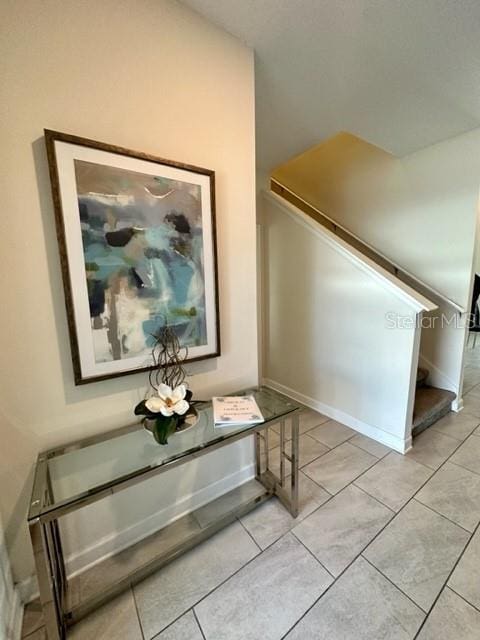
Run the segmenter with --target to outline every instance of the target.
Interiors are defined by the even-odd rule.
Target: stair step
[[[416,390],[413,418],[412,431],[412,436],[416,436],[448,413],[451,409],[451,403],[456,397],[455,393],[434,387],[428,386],[422,386]]]
[[[416,384],[417,389],[422,387],[425,386],[427,378],[428,378],[429,372],[426,368],[418,367],[417,371],[417,375]]]

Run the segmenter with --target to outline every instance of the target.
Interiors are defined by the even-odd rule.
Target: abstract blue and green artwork
[[[182,346],[187,348],[191,360],[219,353],[216,311],[214,224],[212,206],[211,172],[196,174],[193,167],[163,163],[157,165],[148,160],[115,154],[81,145],[73,153],[72,146],[56,138],[54,145],[63,228],[68,264],[68,285],[73,304],[73,319],[78,351],[78,382],[148,368],[155,334],[166,324],[173,328]]]

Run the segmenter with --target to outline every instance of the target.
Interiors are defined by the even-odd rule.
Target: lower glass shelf
[[[68,591],[69,595],[66,605],[65,620],[68,626],[73,624],[132,585],[136,584],[175,558],[254,508],[260,503],[273,495],[273,490],[253,479],[199,508],[115,555],[110,557],[87,570],[69,579]]]

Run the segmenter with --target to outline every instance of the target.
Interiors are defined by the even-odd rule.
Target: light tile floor
[[[465,398],[467,408],[461,413],[448,415],[418,438],[413,451],[404,457],[312,411],[305,412],[301,425],[301,445],[300,516],[294,520],[274,498],[139,584],[73,627],[67,638],[79,640],[361,640],[480,640],[480,379]],[[39,605],[33,602],[25,611],[23,634],[29,640],[44,640],[45,634]],[[272,455],[275,462],[277,439],[271,438]]]

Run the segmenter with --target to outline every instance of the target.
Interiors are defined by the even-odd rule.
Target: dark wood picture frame
[[[127,163],[132,159],[140,161],[138,172],[141,176],[147,162],[158,166],[159,172],[146,172],[153,179],[173,180],[175,184],[184,182],[191,187],[199,187],[201,195],[202,224],[207,221],[206,229],[207,239],[202,225],[202,258],[208,259],[209,273],[203,260],[205,291],[208,283],[209,303],[205,302],[205,330],[208,336],[207,347],[197,347],[204,352],[195,356],[196,347],[190,348],[187,363],[220,356],[220,330],[215,199],[215,173],[211,170],[184,163],[169,160],[141,152],[73,135],[45,129],[45,141],[48,161],[63,282],[75,384],[79,385],[150,370],[153,365],[146,363],[139,365],[137,359],[131,359],[132,367],[106,371],[101,370],[105,365],[101,363],[98,373],[92,370],[92,365],[85,365],[85,356],[81,353],[85,346],[86,322],[81,322],[82,330],[79,329],[79,316],[85,317],[85,308],[80,311],[77,307],[84,307],[87,293],[87,266],[83,264],[85,277],[81,283],[78,252],[83,249],[81,236],[77,229],[73,235],[69,231],[74,224],[80,229],[81,212],[77,193],[71,194],[74,174],[73,164],[77,161],[75,150],[80,156],[85,148],[95,156],[99,152],[98,158],[104,157],[105,161],[86,160],[94,165],[98,164],[114,170],[124,170],[116,164],[110,166],[107,161],[117,156]],[[172,178],[172,174],[185,176],[192,175],[193,183],[176,177]],[[128,367],[130,358],[124,358],[119,361]],[[62,173],[67,166],[67,172],[64,186]],[[58,159],[63,149],[68,158]],[[83,304],[77,294],[79,290],[83,295]],[[163,178],[161,168],[170,176]],[[131,168],[125,171],[135,174],[135,170]],[[73,199],[74,194],[76,199],[76,213]],[[93,346],[93,327],[90,339]],[[74,254],[74,264],[72,268],[72,258],[70,254]],[[206,244],[209,251],[207,257],[205,249]],[[143,354],[144,361],[149,359]],[[76,215],[78,220],[71,220]],[[207,315],[214,313],[214,318]],[[207,204],[204,211],[204,200]],[[159,198],[164,196],[151,196]]]

